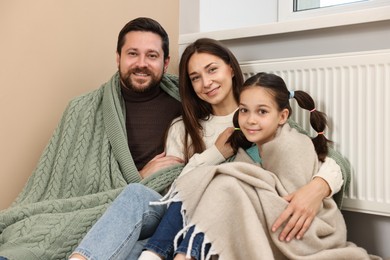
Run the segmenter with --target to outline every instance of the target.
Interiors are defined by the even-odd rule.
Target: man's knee
[[[132,183],[127,185],[120,195],[120,197],[121,197],[129,201],[137,200],[140,201],[145,201],[148,205],[150,201],[158,201],[161,197],[161,195],[153,190],[141,184],[137,183]]]

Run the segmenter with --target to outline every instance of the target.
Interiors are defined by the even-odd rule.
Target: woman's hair
[[[186,47],[181,57],[179,64],[179,88],[182,104],[182,117],[185,128],[184,143],[184,154],[185,162],[188,162],[189,158],[195,153],[202,153],[205,149],[205,144],[203,140],[203,134],[200,120],[207,120],[212,112],[212,108],[210,104],[200,99],[194,91],[188,72],[188,63],[193,54],[198,53],[207,53],[218,57],[223,60],[226,64],[230,65],[233,71],[234,75],[232,79],[233,83],[232,89],[235,100],[236,100],[238,104],[240,90],[239,89],[243,84],[243,77],[241,69],[237,60],[231,51],[220,42],[209,38],[202,38],[197,40],[193,43]]]
[[[270,92],[277,104],[279,110],[288,109],[289,113],[288,117],[290,117],[292,110],[289,101],[290,98],[295,98],[299,106],[302,108],[310,111],[310,123],[313,129],[318,133],[316,137],[312,139],[319,160],[323,162],[328,153],[328,143],[332,143],[324,135],[323,133],[327,125],[327,119],[325,113],[321,112],[316,109],[314,101],[308,93],[298,90],[299,91],[290,92],[282,78],[274,74],[261,72],[247,79],[241,89],[241,92],[247,88],[255,86],[263,87],[270,91]],[[241,131],[236,131],[235,135],[243,135]],[[239,127],[238,122],[234,122],[237,123],[236,127]]]
[[[128,22],[121,30],[118,36],[117,47],[117,53],[121,56],[121,50],[125,42],[125,38],[126,34],[130,32],[135,31],[149,32],[154,33],[160,36],[162,40],[162,49],[164,53],[164,60],[169,57],[169,38],[167,33],[163,27],[156,21],[150,18],[144,17],[139,17]]]

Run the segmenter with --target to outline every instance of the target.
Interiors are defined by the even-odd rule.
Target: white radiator
[[[334,142],[334,148],[342,153],[351,163],[352,172],[350,189],[344,200],[343,209],[380,215],[390,216],[390,49],[387,50],[329,55],[314,56],[283,59],[254,61],[241,63],[245,79],[261,71],[275,73],[284,79],[289,89],[306,91],[316,100],[317,108],[328,115],[329,127],[325,132],[326,136]],[[291,101],[293,112],[292,118],[298,122],[314,136],[315,134],[311,129],[308,119],[309,112],[300,108],[295,101]]]

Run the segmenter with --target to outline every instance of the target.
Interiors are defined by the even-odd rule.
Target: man
[[[182,168],[182,162],[179,158],[163,155],[165,132],[173,119],[180,115],[180,104],[176,77],[165,74],[169,63],[169,42],[167,34],[160,24],[150,18],[137,18],[126,24],[119,34],[117,46],[117,58],[118,72],[100,88],[87,94],[72,100],[64,113],[60,123],[44,152],[35,171],[11,208],[0,213],[0,256],[10,259],[65,259],[108,206],[129,183],[141,183],[146,186],[136,185],[127,187],[126,191],[136,192],[141,187],[148,187],[152,196],[157,196],[171,184]],[[139,204],[147,204],[153,198],[144,198],[134,197],[132,209],[140,209]]]

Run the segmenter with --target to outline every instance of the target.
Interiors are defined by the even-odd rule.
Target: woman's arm
[[[184,168],[181,174],[182,175],[192,170],[197,167],[205,165],[217,165],[223,162],[234,154],[233,150],[230,144],[226,143],[229,138],[233,132],[235,128],[231,127],[224,130],[218,137],[214,144],[201,153],[194,154],[190,159],[186,166]]]
[[[318,172],[309,183],[305,185],[296,191],[284,197],[289,203],[288,207],[283,211],[272,227],[272,231],[275,232],[284,222],[286,224],[279,236],[280,241],[289,241],[295,237],[301,239],[310,226],[314,218],[317,214],[321,206],[323,199],[331,197],[335,193],[339,191],[343,183],[341,169],[333,159],[327,157],[325,161],[321,166]]]
[[[219,164],[223,162],[228,158],[233,155],[233,150],[230,145],[231,144],[226,144],[226,142],[233,132],[235,128],[231,127],[227,127],[223,132],[217,136],[215,143],[212,139],[216,137],[211,137],[211,139],[214,144],[209,147],[206,147],[206,150],[201,153],[197,153],[192,156],[184,168],[181,174],[182,175],[197,167],[205,165],[215,165]],[[167,156],[175,156],[184,159],[184,135],[185,131],[183,121],[179,119],[174,120],[169,129],[168,133],[165,147]]]

